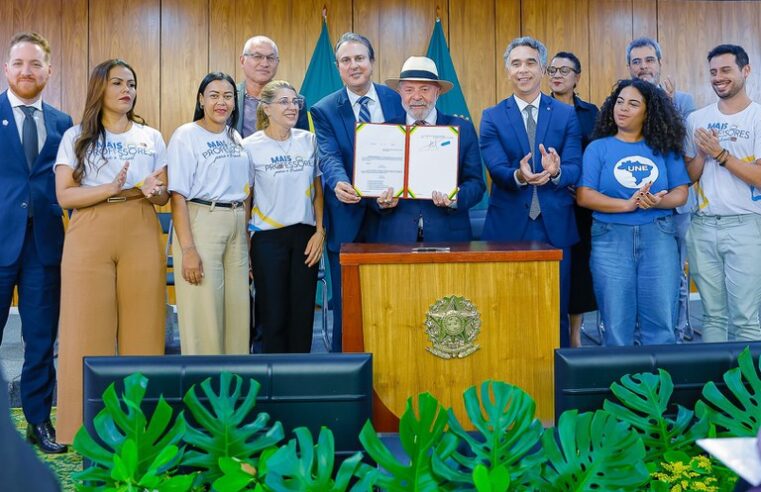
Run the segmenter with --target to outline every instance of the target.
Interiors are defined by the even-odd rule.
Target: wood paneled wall
[[[197,85],[209,70],[223,70],[241,79],[239,56],[246,39],[255,34],[266,34],[278,42],[281,59],[278,76],[300,86],[321,26],[322,5],[328,8],[331,40],[351,29],[369,36],[376,49],[375,80],[380,81],[397,74],[406,56],[425,53],[437,13],[441,19],[473,119],[478,123],[482,110],[512,93],[505,76],[502,55],[508,42],[518,35],[532,35],[544,41],[550,53],[567,49],[578,54],[583,66],[583,76],[578,89],[580,96],[600,105],[616,80],[629,75],[625,65],[625,46],[634,37],[645,35],[657,38],[663,47],[663,73],[673,76],[679,89],[693,94],[699,107],[716,100],[708,82],[706,55],[710,48],[722,42],[740,43],[749,51],[752,67],[761,67],[761,30],[761,2],[739,1],[632,0],[155,0],[115,2],[108,0],[0,0],[0,42],[4,43],[20,30],[38,30],[52,43],[54,72],[45,92],[45,99],[79,119],[83,108],[89,71],[98,63],[113,56],[125,59],[136,69],[139,84],[137,111],[152,125],[160,129],[167,141],[176,127],[191,119]],[[749,81],[749,91],[754,100],[761,96],[761,83],[754,72]],[[4,76],[0,82],[2,90],[7,86]]]

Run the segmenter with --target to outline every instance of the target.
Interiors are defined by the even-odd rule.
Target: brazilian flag
[[[301,86],[300,94],[305,98],[305,110],[309,111],[312,106],[324,97],[343,87],[343,84],[336,66],[334,53],[327,25],[327,16],[324,10],[321,32]],[[323,255],[324,268],[321,272],[325,277],[328,284],[328,292],[332,287],[332,283],[329,275],[330,269],[327,263],[327,255]],[[322,305],[322,286],[319,282],[316,301],[318,305]],[[314,125],[310,113],[308,113],[310,130],[314,133]],[[323,306],[323,316],[326,316],[327,306]]]
[[[335,61],[334,53],[327,26],[327,18],[324,14],[321,31],[303,81],[301,87],[300,93],[305,98],[307,111],[322,98],[339,89],[343,86]],[[310,128],[313,132],[311,115],[309,116]]]
[[[430,40],[426,56],[434,61],[438,70],[440,79],[447,80],[454,84],[453,88],[447,93],[439,97],[436,108],[443,113],[456,116],[471,121],[471,116],[464,95],[462,91],[439,18],[437,17]],[[488,208],[488,191],[480,203],[472,208],[476,210],[482,210]],[[484,170],[484,179],[486,179],[485,168]]]

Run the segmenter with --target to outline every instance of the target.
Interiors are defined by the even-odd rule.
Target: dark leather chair
[[[747,345],[756,360],[761,354],[761,342],[746,343],[714,343],[619,347],[593,347],[557,349],[554,356],[555,388],[555,414],[556,422],[563,411],[576,408],[581,412],[602,409],[604,399],[615,399],[609,388],[611,384],[627,374],[646,372],[654,373],[660,368],[670,372],[674,385],[670,411],[676,413],[676,403],[692,410],[700,397],[703,386],[709,381],[714,381],[720,389],[725,387],[722,377],[727,370],[737,366],[737,357]]]
[[[144,401],[144,410],[150,416],[161,394],[177,413],[185,408],[182,398],[191,386],[225,371],[240,375],[245,379],[254,379],[261,385],[255,407],[245,422],[253,421],[259,412],[268,412],[272,422],[279,421],[283,424],[287,439],[294,437],[290,430],[302,426],[308,427],[316,439],[321,426],[326,426],[333,431],[337,455],[345,456],[362,449],[358,439],[359,432],[372,413],[372,354],[262,354],[235,356],[200,356],[86,357],[84,361],[84,423],[94,436],[93,419],[103,407],[102,394],[110,383],[117,382],[117,393],[121,394],[123,388],[122,379],[134,372],[140,372],[148,378],[149,382]],[[204,402],[203,393],[198,393],[200,401]],[[185,412],[186,418],[192,419],[191,413]],[[244,385],[243,398],[248,387]]]

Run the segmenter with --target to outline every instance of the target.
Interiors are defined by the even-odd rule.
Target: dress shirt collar
[[[435,126],[437,122],[437,111],[435,107],[427,116],[424,120],[429,126]],[[417,120],[411,117],[411,116],[408,112],[406,115],[406,125],[414,125]]]
[[[538,110],[542,94],[541,91],[533,101],[529,103],[516,96],[514,96],[517,105],[520,112],[523,113],[526,107],[530,104],[537,110]]]
[[[42,113],[42,97],[38,97],[36,101],[31,104],[27,104],[21,100],[18,96],[17,97],[9,87],[7,93],[9,101],[12,108],[23,106],[29,106],[33,107]]]
[[[378,102],[378,98],[375,86],[372,82],[369,91],[363,96],[367,96],[370,100],[370,102]],[[346,89],[349,100],[353,108],[357,103],[357,102],[361,96],[353,92],[347,87]]]

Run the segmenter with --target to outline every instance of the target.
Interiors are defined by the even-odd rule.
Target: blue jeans
[[[699,292],[703,306],[703,339],[706,343],[727,341],[730,337],[736,340],[761,340],[761,328],[759,322],[759,305],[761,301],[761,214],[748,214],[731,216],[712,216],[694,215],[687,236],[687,242],[690,270]]]
[[[673,218],[667,215],[651,223],[636,226],[606,223],[595,220],[591,228],[592,244],[590,263],[597,302],[605,327],[605,344],[609,346],[634,345],[635,327],[639,327],[640,341],[643,345],[675,343],[674,328],[677,318],[680,275],[679,258]]]

